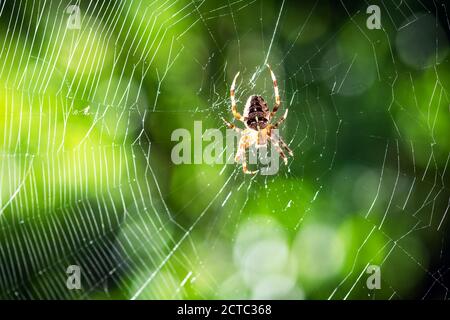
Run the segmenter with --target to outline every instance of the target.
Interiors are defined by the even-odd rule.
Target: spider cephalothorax
[[[248,171],[247,166],[245,153],[248,148],[253,145],[257,147],[265,146],[270,141],[283,159],[285,164],[287,164],[287,158],[283,150],[286,150],[289,155],[293,156],[293,152],[282,139],[281,137],[277,135],[273,129],[277,129],[280,124],[286,119],[288,111],[287,109],[282,117],[281,117],[274,123],[271,122],[281,103],[277,82],[276,78],[269,65],[267,65],[269,69],[273,83],[275,96],[275,104],[272,111],[270,111],[264,99],[258,95],[251,95],[248,99],[245,106],[243,116],[238,112],[235,99],[235,88],[236,80],[239,75],[239,71],[234,78],[230,90],[232,112],[235,119],[243,122],[246,127],[245,131],[223,119],[226,124],[229,128],[233,129],[242,134],[239,143],[239,147],[235,159],[236,162],[242,160],[243,169],[244,173],[254,174],[258,171]]]

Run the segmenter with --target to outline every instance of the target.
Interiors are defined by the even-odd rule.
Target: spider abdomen
[[[262,97],[257,95],[252,95],[248,100],[244,112],[244,118],[248,127],[254,130],[264,129],[267,125],[269,121],[268,117],[269,113],[268,107],[266,103]]]

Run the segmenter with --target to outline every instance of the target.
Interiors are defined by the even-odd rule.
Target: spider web
[[[167,298],[307,298],[340,299],[363,298],[447,298],[449,261],[447,230],[450,201],[448,164],[450,158],[449,133],[448,9],[444,2],[431,3],[395,1],[380,2],[382,30],[369,30],[366,25],[368,3],[310,3],[247,1],[36,1],[0,1],[0,133],[0,297],[17,299],[88,298],[162,299]],[[194,121],[202,121],[203,129],[224,127],[220,117],[232,120],[228,90],[234,73],[241,71],[236,94],[240,109],[250,94],[259,93],[269,102],[274,100],[272,84],[265,63],[269,63],[277,76],[282,100],[281,113],[289,106],[290,113],[280,132],[295,154],[275,176],[244,176],[239,165],[174,165],[170,159],[172,131],[180,127],[192,130]],[[68,290],[66,269],[71,265],[81,266],[82,290]],[[377,264],[381,271],[381,289],[371,291],[366,284],[368,266]],[[68,29],[68,5],[79,5],[81,14],[80,29]]]

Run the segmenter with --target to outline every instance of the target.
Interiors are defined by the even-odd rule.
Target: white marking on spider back
[[[262,96],[258,94],[254,94],[250,96],[249,96],[244,107],[244,111],[243,113],[244,117],[248,117],[249,113],[249,108],[251,104],[251,98],[255,96]]]

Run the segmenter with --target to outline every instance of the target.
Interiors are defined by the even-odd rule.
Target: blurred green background
[[[368,3],[361,1],[158,1],[0,1],[0,297],[4,299],[375,299],[447,299],[450,260],[448,238],[450,130],[449,113],[449,8],[443,1],[428,5],[420,1],[370,2],[380,8],[381,30],[366,27]],[[295,154],[275,176],[244,175],[238,164],[173,164],[171,133],[179,127],[193,131],[194,121],[202,121],[203,128],[225,128],[221,117],[231,120],[229,89],[234,74],[241,72],[236,95],[240,112],[249,94],[260,93],[273,105],[273,88],[265,63],[270,63],[278,79],[282,102],[281,113],[289,106],[289,115],[280,132]],[[66,286],[69,265],[81,266],[81,290],[69,290]],[[372,264],[380,267],[381,289],[368,289],[366,268]],[[73,17],[70,5],[80,6],[80,28],[67,27]]]

